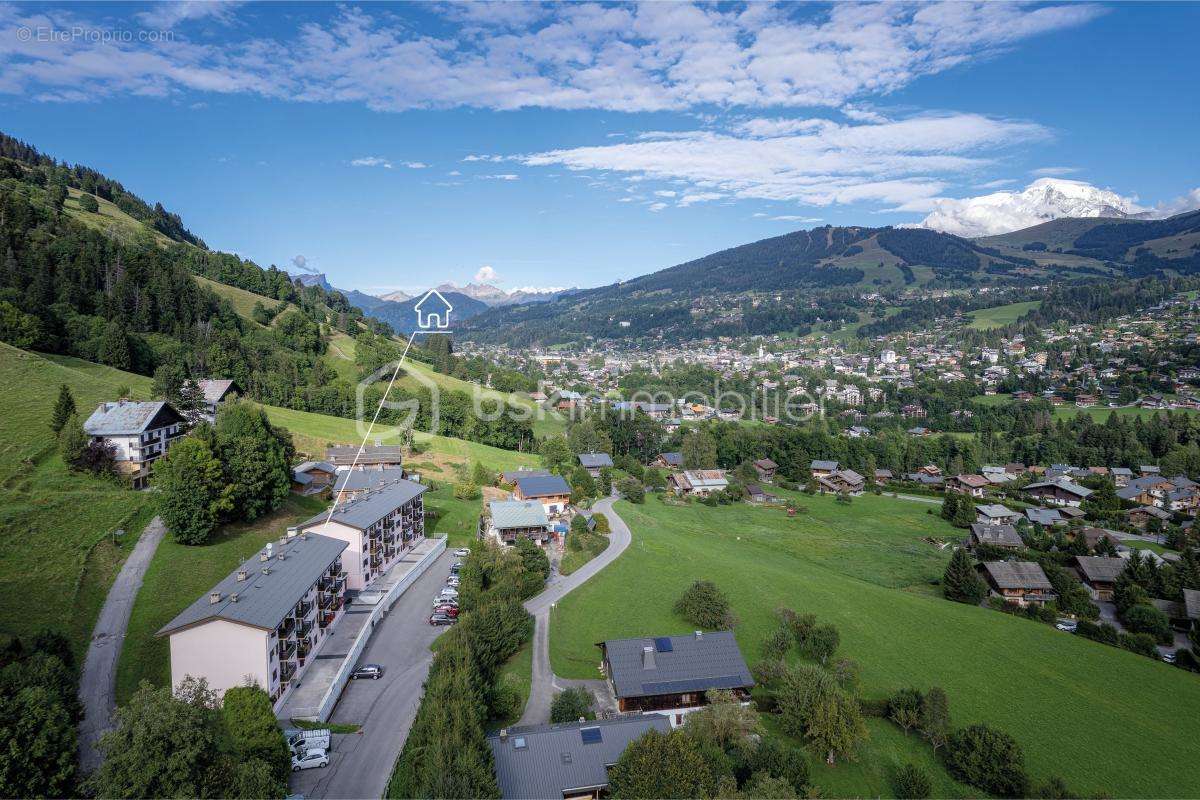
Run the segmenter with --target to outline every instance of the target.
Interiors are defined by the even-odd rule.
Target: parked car
[[[437,606],[433,609],[434,613],[446,614],[447,615],[455,618],[459,615],[460,611],[459,607],[456,605],[443,604]]]
[[[432,604],[434,608],[449,605],[458,608],[458,604],[457,599],[439,596],[434,598]]]
[[[294,730],[284,731],[290,749],[295,753],[303,753],[309,750],[328,750],[331,743],[331,729],[316,729],[312,730]]]
[[[452,588],[456,588],[461,584],[458,578],[451,576],[446,580],[446,585]]]
[[[353,670],[350,676],[351,679],[369,679],[378,680],[384,673],[385,669],[382,665],[376,664],[365,664],[357,667]]]
[[[464,557],[469,556],[471,552],[470,548],[462,547],[464,548],[459,548],[454,551],[454,555],[457,557]]]
[[[447,586],[443,588],[440,592],[440,596],[451,597],[458,598],[459,592],[455,588]]]
[[[456,623],[456,618],[444,613],[433,613],[429,618],[429,624],[435,626],[452,625]]]
[[[1078,624],[1076,621],[1068,619],[1059,619],[1055,626],[1058,630],[1071,633],[1076,633]]]
[[[1168,664],[1175,664],[1177,660],[1176,652],[1169,652],[1162,654],[1161,660]]]
[[[325,768],[328,764],[328,754],[326,750],[322,749],[310,749],[301,754],[294,755],[291,760],[293,772],[312,768]]]

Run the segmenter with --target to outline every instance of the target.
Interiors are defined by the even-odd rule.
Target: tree
[[[951,721],[947,696],[943,689],[935,686],[930,689],[922,698],[920,724],[920,732],[935,751],[944,745],[950,733]]]
[[[233,744],[233,753],[239,764],[239,771],[234,780],[237,790],[233,796],[250,797],[281,797],[285,795],[291,767],[289,748],[274,714],[271,699],[262,688],[255,685],[229,688],[222,697],[221,714],[225,729]],[[248,790],[257,790],[252,795]]]
[[[808,764],[801,750],[797,748],[783,745],[778,738],[766,736],[760,738],[757,745],[744,757],[744,771],[747,776],[757,773],[765,773],[773,777],[785,779],[799,796],[806,794],[809,782],[809,769]]]
[[[704,469],[714,469],[717,465],[717,445],[713,436],[706,431],[693,431],[684,437],[681,449],[684,468],[689,470]]]
[[[539,450],[543,463],[548,470],[561,474],[567,471],[574,462],[574,457],[567,443],[566,439],[561,436],[548,436],[542,443]]]
[[[123,324],[115,320],[108,323],[100,339],[97,354],[98,360],[102,363],[119,369],[128,370],[132,367],[132,353],[128,334]]]
[[[838,690],[837,684],[828,672],[815,665],[803,664],[787,669],[780,678],[776,699],[784,732],[791,736],[798,737],[803,735],[816,705],[824,696]]]
[[[805,730],[805,736],[816,753],[823,754],[827,764],[834,765],[837,758],[851,758],[859,746],[869,735],[857,700],[840,689],[835,688],[817,698],[811,710]]]
[[[1131,607],[1124,614],[1123,620],[1127,628],[1135,633],[1145,633],[1151,635],[1160,644],[1169,644],[1174,640],[1174,636],[1169,620],[1165,614],[1153,605],[1139,604]]]
[[[56,435],[60,433],[70,418],[76,414],[76,404],[72,392],[66,384],[62,384],[52,412],[50,425],[51,429]]]
[[[556,723],[573,722],[580,719],[594,719],[594,697],[590,691],[583,687],[570,687],[559,693],[555,694],[551,704],[551,709],[550,723]]]
[[[836,627],[830,624],[814,626],[809,632],[801,649],[807,656],[824,664],[836,651],[840,643],[840,635]]]
[[[748,798],[754,798],[758,800],[787,800],[798,797],[797,791],[785,778],[773,776],[765,772],[757,772],[752,775],[743,788],[743,795]]]
[[[906,732],[919,725],[921,721],[922,713],[923,695],[918,689],[910,688],[897,691],[888,699],[887,712],[889,718]]]
[[[83,193],[78,199],[80,209],[86,212],[93,213],[97,213],[99,210],[99,205],[97,199],[91,194]]]
[[[48,689],[41,686],[29,686],[12,693],[0,693],[0,735],[4,742],[4,756],[0,758],[0,792],[7,797],[61,797],[75,795],[76,722]]]
[[[732,628],[735,622],[726,596],[713,582],[705,580],[697,580],[679,597],[674,606],[674,611],[686,620],[701,629],[715,630]]]
[[[619,479],[616,486],[617,491],[628,501],[635,504],[642,504],[645,500],[645,491],[641,483],[632,477],[627,477]]]
[[[688,734],[701,740],[712,743],[727,752],[733,745],[755,740],[761,736],[762,726],[757,712],[752,707],[744,706],[733,692],[726,690],[711,690],[706,693],[707,705],[702,709],[689,713],[686,718],[684,729]]]
[[[543,549],[527,538],[519,537],[515,545],[516,551],[520,557],[522,565],[522,598],[530,597],[542,590],[551,570],[549,558]]]
[[[165,456],[157,460],[153,465],[154,481],[160,495],[159,508],[163,519],[176,541],[191,545],[203,544],[209,540],[223,514],[233,511],[233,487],[225,483],[221,463],[203,439],[195,436],[188,436],[174,445]]]
[[[602,468],[600,472],[598,488],[600,497],[607,497],[612,494],[613,482],[613,477],[612,470],[608,468]]]
[[[275,509],[287,498],[290,491],[290,467],[292,452],[290,434],[271,426],[263,410],[243,401],[224,404],[219,412],[215,432],[217,450],[224,464],[226,481],[233,487],[232,500],[240,518],[250,522]]]
[[[72,415],[64,423],[59,433],[58,440],[60,454],[64,463],[69,469],[77,471],[81,469],[85,461],[84,455],[90,443],[90,439],[77,416]]]
[[[964,548],[957,548],[952,556],[943,575],[942,584],[943,593],[946,598],[955,601],[975,605],[979,604],[986,594],[986,587],[976,572],[971,559]]]
[[[91,778],[91,789],[98,798],[203,797],[224,797],[227,762],[222,756],[221,735],[215,697],[204,682],[188,679],[175,696],[169,688],[156,688],[144,681],[127,704],[117,710],[115,728],[102,736],[98,745],[106,758]]]
[[[709,764],[697,743],[683,732],[678,730],[668,733],[652,730],[628,745],[615,764],[608,772],[612,798],[691,798],[711,796],[717,785]]]
[[[189,426],[193,426],[199,423],[204,418],[207,411],[207,403],[202,389],[197,381],[190,379],[183,381],[173,399],[173,405],[187,421]]]
[[[1028,778],[1024,769],[1023,752],[1012,736],[983,724],[976,724],[956,731],[948,738],[943,757],[950,774],[958,780],[1001,797],[1024,797],[1028,792]]]
[[[900,768],[897,772],[894,784],[896,797],[902,800],[922,800],[929,797],[932,791],[931,781],[928,774],[918,765],[910,763]]]

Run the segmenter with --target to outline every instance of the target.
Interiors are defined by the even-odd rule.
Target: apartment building
[[[113,447],[116,469],[132,480],[136,488],[144,486],[149,476],[149,468],[153,461],[165,454],[172,443],[184,434],[185,418],[166,401],[142,401],[119,400],[100,404],[84,423],[84,430],[93,441],[101,441]]]
[[[339,618],[345,603],[346,576],[341,558],[348,545],[340,539],[294,531],[263,548],[157,632],[157,637],[169,637],[172,686],[176,686],[188,676],[205,679],[219,693],[251,681],[266,689],[278,708],[290,687],[296,683],[312,660],[311,655]]]
[[[394,564],[425,535],[423,497],[428,487],[412,481],[398,479],[341,499],[332,513],[324,512],[298,526],[299,530],[335,538],[347,544],[343,559],[349,590],[362,590]]]

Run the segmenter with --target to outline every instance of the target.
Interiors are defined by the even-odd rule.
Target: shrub
[[[555,695],[551,704],[551,723],[559,723],[576,721],[581,718],[591,719],[595,717],[593,710],[594,698],[591,692],[582,687],[571,687]]]
[[[635,504],[640,504],[644,503],[645,497],[645,491],[641,482],[634,478],[630,477],[626,477],[619,480],[616,485],[617,491],[628,501]]]
[[[921,707],[920,731],[922,735],[930,744],[935,751],[946,743],[950,733],[951,720],[949,710],[948,699],[943,689],[934,686],[923,697]]]
[[[1134,633],[1144,633],[1150,635],[1160,644],[1171,644],[1174,639],[1169,620],[1165,614],[1154,606],[1146,604],[1137,604],[1127,610],[1123,620],[1127,628]]]
[[[899,768],[894,781],[895,796],[903,800],[921,800],[930,797],[932,789],[930,778],[926,771],[917,765],[911,763]]]
[[[774,778],[785,780],[799,795],[805,793],[809,783],[809,766],[801,750],[783,744],[776,739],[764,736],[745,759],[745,771],[751,775],[764,773]]]
[[[805,638],[802,650],[806,655],[823,664],[835,653],[840,643],[840,634],[835,626],[827,624],[813,627]]]
[[[945,748],[943,757],[947,768],[951,775],[962,782],[1002,797],[1024,797],[1028,792],[1028,778],[1024,769],[1023,754],[1020,747],[1012,737],[1003,732],[983,724],[978,724],[957,730],[950,735]]]
[[[1141,633],[1131,634],[1123,631],[1119,636],[1119,646],[1132,652],[1152,658],[1159,658],[1155,637],[1147,633]]]
[[[479,485],[472,482],[455,484],[454,495],[456,499],[463,500],[475,500],[480,499],[482,494]]]
[[[697,580],[680,596],[674,607],[674,611],[688,621],[701,629],[716,630],[733,628],[735,620],[730,609],[728,599],[714,583],[704,580]]]
[[[781,624],[765,639],[762,645],[763,658],[773,662],[785,657],[793,642],[791,631],[785,625]]]
[[[900,689],[888,699],[887,710],[887,715],[890,720],[903,729],[906,733],[920,724],[922,706],[924,698],[921,692],[914,688]]]

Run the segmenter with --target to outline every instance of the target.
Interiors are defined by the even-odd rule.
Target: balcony
[[[302,645],[307,644],[313,629],[313,624],[311,620],[305,620],[297,627],[297,642]]]
[[[283,661],[280,666],[280,680],[281,684],[287,684],[294,677],[297,670],[297,666],[295,662],[291,661]]]
[[[279,660],[283,662],[290,660],[295,656],[297,649],[297,644],[295,640],[286,640],[277,645],[277,652]]]
[[[337,616],[336,609],[328,611],[323,611],[320,615],[318,621],[319,626],[323,630],[333,623]]]
[[[310,614],[313,608],[313,603],[310,601],[301,600],[295,607],[294,611],[296,620],[302,620]]]

